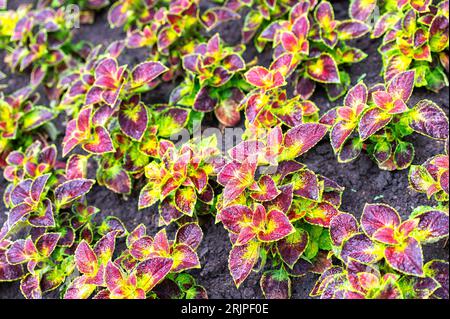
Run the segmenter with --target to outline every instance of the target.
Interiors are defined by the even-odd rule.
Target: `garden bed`
[[[359,219],[365,203],[386,203],[397,209],[403,218],[407,217],[416,206],[423,205],[433,205],[424,194],[419,194],[408,187],[408,170],[394,171],[381,171],[376,164],[364,154],[349,164],[338,164],[328,139],[324,138],[318,145],[302,157],[302,162],[315,172],[333,179],[345,188],[340,211],[349,212]],[[200,217],[200,224],[204,232],[204,238],[197,251],[202,265],[201,269],[191,271],[198,283],[206,288],[209,298],[263,298],[259,285],[260,274],[251,274],[238,290],[235,286],[227,268],[228,256],[231,246],[227,232],[220,224],[215,224],[212,216]],[[136,188],[129,197],[118,195],[96,184],[88,195],[88,202],[102,210],[96,218],[101,219],[108,215],[118,216],[130,230],[141,223],[146,225],[150,233],[154,234],[157,230],[157,212],[155,207],[138,210],[137,203],[140,191]],[[382,63],[377,50],[380,41],[365,37],[352,43],[369,55],[363,62],[352,65],[349,69],[353,85],[362,75],[367,86],[383,81],[379,73]],[[86,40],[106,46],[114,40],[122,39],[126,34],[119,29],[110,29],[107,20],[107,9],[96,13],[95,23],[91,25],[83,25],[75,31],[75,40]],[[444,148],[444,142],[431,140],[416,133],[409,139],[414,144],[416,152],[413,164],[421,164],[432,155],[442,153]],[[446,88],[437,93],[433,93],[424,89],[415,89],[409,103],[411,105],[424,98],[432,100],[449,115],[449,92]],[[309,293],[319,275],[308,274],[304,277],[292,279],[292,298],[309,298]],[[432,245],[424,246],[424,260],[439,259],[449,260],[448,244],[444,240]],[[220,26],[218,30],[225,41],[235,45],[240,39],[239,29],[242,22],[232,21]],[[165,84],[145,95],[145,102],[150,103],[167,102],[172,85]],[[334,102],[329,102],[323,89],[317,89],[312,99],[320,109],[321,114],[334,107],[342,104],[342,98]],[[120,63],[134,65],[146,58],[146,49],[131,50],[127,49],[120,58]],[[0,298],[23,298],[19,290],[19,283],[0,283]],[[246,62],[258,57],[258,64],[269,66],[271,53],[267,48],[261,55],[254,48],[246,53]],[[16,74],[9,77],[6,93],[26,84],[29,76]],[[347,14],[348,1],[335,1],[334,5],[337,18],[345,18]],[[0,192],[3,193],[7,181],[0,178]],[[0,70],[8,70],[3,62],[3,55],[0,54]],[[12,8],[25,1],[10,1],[8,5]],[[4,222],[6,215],[0,214],[0,225]],[[2,202],[0,212],[7,212]],[[57,293],[52,293],[46,297],[57,297]],[[65,127],[59,123],[59,130]],[[172,232],[176,228],[168,227]],[[45,96],[41,103],[45,104]],[[89,170],[93,175],[94,169]]]

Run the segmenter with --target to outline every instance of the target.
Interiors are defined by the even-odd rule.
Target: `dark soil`
[[[375,163],[364,154],[354,162],[347,164],[339,164],[336,160],[329,142],[325,139],[301,159],[305,163],[313,170],[336,181],[345,188],[341,211],[350,212],[359,218],[365,203],[381,202],[391,205],[399,211],[405,219],[414,208],[420,205],[435,205],[426,196],[415,192],[408,188],[407,170],[392,172],[380,170]],[[198,250],[202,268],[191,272],[206,289],[210,298],[263,298],[259,285],[260,274],[252,274],[239,289],[235,288],[227,266],[228,254],[231,248],[227,233],[220,224],[215,225],[212,217],[206,217],[201,220],[204,235],[204,239]],[[100,218],[111,215],[121,218],[129,230],[143,222],[148,228],[153,235],[157,230],[157,211],[153,208],[137,211],[138,190],[127,198],[117,195],[102,187],[95,186],[88,196],[89,203],[101,209]],[[365,38],[352,43],[369,55],[367,59],[349,69],[353,83],[365,74],[365,82],[369,85],[383,81],[378,72],[382,64],[377,49],[379,42]],[[102,11],[97,15],[95,24],[83,26],[75,32],[75,38],[88,40],[96,44],[107,45],[113,41],[124,38],[125,34],[118,29],[109,29],[106,18],[106,12]],[[413,164],[420,164],[433,155],[443,152],[444,144],[416,134],[411,139],[415,144],[416,154]],[[444,89],[438,94],[419,89],[415,90],[408,105],[413,106],[418,101],[425,98],[432,100],[443,108],[448,116],[449,108],[449,98],[448,89]],[[318,276],[309,274],[304,277],[292,280],[292,298],[307,298]],[[449,259],[448,246],[444,247],[444,241],[424,247],[425,261],[432,259]],[[222,25],[218,30],[227,43],[236,44],[241,40],[237,21]],[[324,90],[318,89],[313,97],[322,113],[335,106],[340,105],[341,101],[329,102]],[[18,288],[18,283],[0,283],[0,298],[22,298]],[[121,62],[133,65],[146,58],[145,50],[128,50],[123,55]],[[172,85],[165,85],[150,93],[149,102],[166,102]],[[10,87],[6,91],[18,88],[26,84],[29,76],[15,75],[9,78]],[[337,18],[346,18],[348,1],[335,1],[335,10]],[[270,64],[270,52],[267,50],[257,57],[260,64],[266,65]],[[254,48],[250,48],[246,54],[247,61],[253,60],[257,53]],[[0,53],[0,69],[8,74],[2,57]],[[3,193],[6,182],[0,178],[0,192]],[[27,1],[10,1],[10,8]],[[5,214],[0,214],[0,224],[5,220]],[[7,211],[1,202],[0,210]]]

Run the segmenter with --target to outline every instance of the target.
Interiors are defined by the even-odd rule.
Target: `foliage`
[[[219,35],[215,34],[207,43],[201,43],[196,45],[192,53],[184,55],[182,59],[183,67],[187,73],[186,80],[173,90],[171,96],[170,103],[182,105],[191,105],[195,111],[204,113],[213,111],[220,123],[226,126],[236,126],[240,120],[239,105],[244,96],[243,90],[247,90],[247,85],[237,74],[246,68],[245,61],[241,56],[246,46],[228,47],[224,45]]]
[[[169,240],[164,229],[156,234],[153,238],[146,234],[146,227],[140,223],[126,238],[127,249],[121,252],[119,257],[113,260],[113,254],[115,250],[115,232],[110,232],[96,244],[93,248],[85,241],[80,242],[75,252],[75,263],[80,276],[75,278],[68,287],[64,299],[84,299],[89,297],[95,292],[94,299],[138,299],[168,297],[168,293],[175,293],[173,297],[206,298],[206,293],[203,287],[196,285],[194,279],[188,276],[183,277],[175,275],[187,269],[199,267],[199,261],[195,251],[203,235],[199,226],[195,224],[186,224],[179,229],[174,242]],[[158,283],[162,283],[162,287],[153,292]],[[175,284],[177,288],[174,292],[170,286]],[[178,292],[181,296],[176,295]]]
[[[320,251],[330,250],[331,246],[328,229],[331,218],[339,214],[339,209],[343,188],[328,178],[318,175],[294,159],[304,153],[322,138],[326,132],[326,126],[313,123],[306,123],[297,126],[287,131],[283,136],[280,126],[270,129],[265,139],[245,140],[229,151],[231,160],[223,166],[217,177],[217,182],[225,187],[218,200],[216,221],[221,222],[230,234],[230,239],[233,245],[229,258],[229,268],[237,288],[245,280],[252,270],[263,271],[266,262],[272,265],[270,270],[266,270],[261,277],[261,289],[268,298],[289,298],[291,289],[290,275],[296,277],[305,275],[309,271],[317,272],[331,262]],[[270,172],[262,166],[276,163]],[[281,145],[279,150],[274,149],[272,145]],[[275,284],[280,289],[272,289]]]
[[[443,0],[436,4],[431,1],[417,1],[413,0],[401,1],[353,0],[350,9],[350,15],[363,21],[370,18],[374,8],[381,8],[381,15],[376,21],[371,36],[375,38],[383,37],[379,50],[383,60],[383,75],[386,82],[390,81],[398,73],[409,70],[416,70],[415,86],[423,87],[436,92],[448,85],[448,78],[449,66],[448,61],[449,35],[449,0]]]
[[[70,167],[64,168],[64,164],[57,161],[57,153],[55,145],[42,147],[41,142],[35,142],[23,152],[19,151],[11,152],[7,159],[8,166],[4,172],[5,178],[12,183],[7,186],[4,196],[4,204],[9,210],[8,217],[1,229],[0,236],[0,281],[9,281],[20,280],[21,292],[27,298],[41,298],[44,293],[51,291],[64,284],[66,277],[70,276],[74,269],[73,251],[81,239],[90,242],[98,240],[99,236],[113,230],[116,234],[127,232],[119,220],[113,217],[108,218],[99,224],[93,222],[92,217],[98,212],[97,208],[86,205],[82,199],[90,190],[95,181],[78,176],[76,171]],[[27,230],[24,237],[23,233],[23,229]]]
[[[109,23],[111,27],[123,27],[127,32],[125,43],[127,47],[132,49],[144,47],[150,49],[150,59],[158,60],[165,64],[169,67],[169,71],[164,75],[163,80],[168,81],[182,75],[181,69],[181,62],[184,55],[192,53],[194,47],[197,41],[204,38],[200,35],[200,30],[202,26],[198,18],[199,10],[198,0],[121,0],[114,3],[110,8],[108,14]]]
[[[320,122],[331,126],[330,133],[330,141],[339,162],[349,162],[358,157],[362,150],[366,150],[375,160],[381,169],[392,170],[408,168],[414,159],[414,147],[412,143],[405,140],[405,138],[415,132],[419,133],[434,139],[443,140],[448,139],[448,119],[444,111],[431,100],[421,100],[413,108],[409,108],[406,104],[411,96],[415,81],[415,71],[407,71],[398,74],[389,82],[384,85],[377,84],[368,89],[364,83],[359,83],[350,90],[344,100],[344,106],[334,108],[321,117]]]
[[[199,267],[199,261],[195,252],[203,236],[200,227],[194,223],[183,224],[178,230],[175,241],[168,241],[164,228],[153,238],[146,234],[145,225],[139,225],[135,230],[128,234],[125,227],[119,219],[109,216],[99,224],[92,219],[100,211],[96,208],[88,205],[81,198],[89,192],[95,181],[81,177],[86,174],[80,165],[69,165],[65,168],[56,161],[57,153],[54,145],[41,148],[41,143],[35,143],[23,153],[19,151],[12,152],[7,159],[9,165],[5,170],[5,178],[11,181],[5,193],[5,205],[10,209],[7,220],[0,231],[0,281],[21,280],[21,291],[25,297],[35,299],[61,286],[66,298],[79,298],[88,297],[99,286],[97,298],[133,298],[142,297],[167,276],[165,282],[170,285],[177,284],[181,295],[187,298],[207,298],[206,291],[188,276],[181,274],[184,270]],[[113,264],[112,260],[116,238],[125,237],[128,247]],[[164,293],[167,288],[163,286],[149,297],[169,297]],[[19,229],[28,228],[29,236],[21,239]],[[69,282],[77,270],[83,275]]]
[[[202,21],[208,30],[214,29],[221,23],[238,19],[242,16],[238,12],[245,11],[246,8],[250,9],[246,13],[243,26],[241,32],[242,39],[244,43],[247,43],[254,39],[254,45],[261,52],[264,48],[264,41],[260,41],[257,36],[261,34],[264,27],[268,25],[272,21],[276,20],[284,16],[292,6],[296,4],[296,1],[288,0],[272,1],[274,0],[258,0],[254,1],[242,0],[226,0],[220,8],[219,6],[210,8],[202,14]],[[315,6],[316,0],[312,1],[312,6]]]
[[[0,165],[4,179],[5,222],[0,229],[0,282],[19,281],[22,294],[29,299],[45,298],[53,290],[66,299],[207,299],[208,293],[193,277],[205,250],[199,250],[203,236],[202,226],[213,221],[225,227],[232,245],[227,262],[231,278],[238,289],[252,272],[259,273],[261,290],[266,298],[291,298],[293,279],[311,273],[320,276],[310,295],[326,299],[401,298],[448,298],[448,262],[435,259],[425,262],[421,246],[448,239],[448,116],[429,96],[409,108],[408,103],[416,86],[438,91],[448,83],[448,2],[352,0],[349,4],[349,19],[337,20],[338,7],[328,1],[258,0],[216,0],[212,7],[197,0],[39,0],[33,5],[7,6],[6,0],[0,0],[0,53],[8,67],[0,71]],[[313,170],[306,154],[328,135],[338,162],[350,162],[364,151],[384,170],[409,170],[410,188],[439,203],[435,206],[417,206],[405,221],[394,208],[384,204],[366,204],[360,222],[341,208],[344,187]],[[351,79],[346,67],[368,57],[351,40],[359,38],[366,40],[383,36],[379,50],[382,56],[384,82],[367,87],[361,79]],[[102,46],[78,40],[78,24],[93,23],[96,13],[106,12],[109,26],[123,37]],[[102,187],[119,195],[116,200],[134,205],[150,224],[138,224],[129,216],[133,209],[124,212],[102,211],[89,203],[97,205]],[[446,142],[444,154],[433,155],[421,165],[414,165],[413,132]],[[231,44],[219,26],[230,21],[235,27],[242,18],[241,39]],[[322,85],[330,102],[344,97],[340,107],[330,107],[317,98]],[[135,49],[139,57],[130,62],[129,51]],[[118,214],[132,224],[130,233]],[[26,78],[10,74],[16,71],[26,74]],[[232,147],[227,132],[232,131]]]
[[[315,6],[307,1],[299,3],[292,7],[287,20],[277,20],[271,23],[262,33],[259,38],[262,42],[272,42],[274,59],[287,52],[294,54],[292,63],[297,69],[295,74],[296,84],[296,93],[304,99],[309,99],[314,92],[317,83],[324,84],[330,100],[335,100],[345,94],[350,84],[350,75],[344,71],[343,66],[359,62],[366,58],[366,54],[360,50],[345,44],[347,40],[359,38],[368,33],[370,29],[368,25],[358,20],[351,19],[339,21],[335,19],[332,5],[326,1],[322,1]]]
[[[187,123],[189,111],[179,108],[160,105],[152,110],[141,101],[141,94],[153,88],[158,81],[157,77],[167,70],[161,63],[148,61],[139,64],[129,71],[126,66],[119,66],[115,58],[124,46],[120,43],[115,43],[107,50],[108,54],[114,53],[113,57],[107,56],[96,59],[96,53],[100,48],[95,48],[88,59],[89,66],[82,74],[76,73],[68,74],[63,81],[72,87],[67,87],[65,103],[71,108],[80,104],[80,111],[69,108],[69,112],[78,112],[77,116],[68,122],[65,137],[62,143],[64,156],[68,155],[75,147],[80,146],[89,154],[85,156],[78,155],[77,159],[87,160],[91,155],[103,155],[98,159],[99,165],[97,176],[99,183],[118,193],[131,193],[131,175],[138,177],[142,175],[150,157],[156,157],[158,153],[158,136],[168,137],[177,132]],[[76,76],[81,77],[80,81],[68,82]]]
[[[148,182],[141,191],[139,201],[139,208],[142,209],[150,206],[159,201],[160,224],[168,224],[179,219],[184,216],[192,217],[197,210],[198,206],[202,204],[211,205],[214,200],[214,191],[210,183],[211,176],[214,175],[217,164],[217,157],[220,153],[217,147],[217,141],[214,135],[212,137],[199,141],[194,140],[177,148],[170,141],[161,141],[159,145],[159,149],[158,153],[159,161],[154,161],[145,167],[145,175]],[[199,211],[203,211],[205,207],[200,207]]]
[[[54,119],[56,115],[54,111],[44,106],[38,105],[39,95],[33,93],[31,87],[25,87],[14,92],[7,96],[0,92],[0,168],[6,165],[5,160],[9,153],[14,150],[29,146],[32,141],[32,133],[42,126]]]
[[[414,298],[424,299],[431,298],[448,298],[448,290],[446,286],[448,279],[448,262],[433,260],[424,265],[422,250],[421,244],[431,243],[448,236],[448,211],[430,207],[421,207],[413,212],[407,220],[403,221],[395,209],[385,204],[366,204],[361,217],[360,226],[352,215],[344,213],[333,218],[330,223],[330,234],[333,244],[334,255],[342,262],[342,266],[333,266],[324,271],[311,292],[311,296],[319,296],[324,299],[391,299]]]
[[[437,201],[448,204],[449,196],[449,169],[448,146],[448,139],[446,140],[445,154],[439,154],[432,157],[420,165],[412,165],[409,172],[409,180],[411,188],[418,192],[426,194],[428,198],[433,196]]]
[[[75,43],[72,40],[72,21],[66,17],[66,13],[64,8],[53,9],[46,7],[34,9],[26,5],[21,5],[17,11],[0,11],[0,21],[2,26],[0,30],[0,49],[4,49],[8,52],[5,58],[5,61],[12,71],[18,70],[22,72],[31,67],[30,88],[36,88],[42,81],[49,91],[48,94],[51,100],[54,97],[52,91],[57,82],[59,73],[70,65],[76,63],[81,58],[80,51],[83,47],[83,43]]]
[[[292,98],[288,98],[288,94],[284,88],[280,87],[286,84],[286,78],[292,70],[293,54],[287,53],[274,60],[268,69],[259,66],[251,68],[244,76],[247,82],[257,88],[250,92],[242,102],[240,107],[244,109],[246,117],[245,125],[250,135],[257,135],[259,130],[266,128],[271,128],[276,126],[282,124],[288,127],[294,127],[305,122],[310,122],[317,121],[319,108],[313,102],[308,100],[304,100],[298,95]]]

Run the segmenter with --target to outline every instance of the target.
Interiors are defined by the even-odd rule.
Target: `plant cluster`
[[[275,1],[271,3],[265,1],[248,3],[257,7],[254,10],[250,10],[246,17],[242,31],[243,43],[247,42],[258,33],[255,39],[255,47],[262,52],[267,42],[272,42],[273,56],[274,60],[286,53],[292,53],[292,59],[288,76],[295,70],[296,94],[304,99],[308,99],[314,92],[317,83],[324,83],[329,98],[334,101],[345,93],[350,83],[350,77],[340,66],[361,62],[367,55],[359,49],[347,45],[345,41],[363,36],[370,31],[369,25],[357,20],[335,21],[333,7],[329,2],[304,1],[300,3],[289,1]],[[219,16],[224,9],[237,11],[247,4],[239,1],[229,1],[222,7],[212,8],[205,12],[205,16]],[[220,23],[220,19],[215,17],[214,22]],[[262,31],[258,32],[258,29],[263,26]]]
[[[30,87],[34,89],[42,82],[48,90],[48,94],[51,99],[56,98],[54,90],[58,80],[59,72],[78,62],[83,56],[84,43],[73,43],[72,36],[73,21],[67,19],[64,7],[55,9],[44,7],[33,9],[28,5],[22,5],[15,11],[0,11],[0,48],[6,52],[5,63],[9,66],[11,71],[18,71],[22,72],[31,67]]]
[[[448,60],[449,38],[449,2],[445,0],[435,4],[431,1],[401,1],[353,0],[349,12],[351,17],[364,21],[369,19],[376,7],[381,15],[377,20],[371,34],[373,38],[383,37],[379,50],[383,60],[383,74],[385,81],[389,81],[398,73],[410,70],[416,70],[415,86],[423,87],[436,92],[448,85],[448,77],[449,67]]]
[[[19,281],[22,294],[29,299],[43,298],[53,290],[66,299],[177,299],[208,298],[206,289],[196,282],[191,270],[201,268],[198,250],[203,241],[203,221],[215,221],[227,230],[230,242],[228,265],[231,278],[238,289],[252,273],[259,273],[261,291],[266,298],[290,298],[294,279],[312,273],[320,276],[310,296],[328,299],[405,298],[448,298],[448,260],[424,260],[422,246],[448,238],[449,161],[448,156],[448,115],[428,97],[409,107],[415,86],[437,91],[448,84],[448,2],[352,0],[348,19],[337,19],[331,1],[259,0],[219,0],[205,10],[198,0],[44,0],[9,11],[6,0],[0,0],[0,48],[8,68],[0,72],[0,164],[5,182],[3,199],[7,217],[0,231],[0,282]],[[344,187],[302,163],[302,158],[327,135],[339,163],[352,161],[365,151],[382,170],[408,170],[411,189],[437,202],[436,206],[419,206],[404,220],[394,208],[384,204],[365,204],[359,223],[352,214],[341,210]],[[124,31],[124,37],[103,47],[83,41],[74,43],[75,33],[66,14],[73,4],[80,8],[80,23],[92,23],[97,10],[107,8],[109,26]],[[367,86],[359,79],[352,79],[346,67],[368,57],[349,40],[370,36],[383,38],[379,49],[383,60],[383,83]],[[128,226],[112,214],[89,204],[101,186],[120,195],[145,214],[155,214],[157,230],[143,224]],[[418,165],[414,161],[413,132],[446,143],[445,151]],[[221,24],[240,19],[245,14],[240,43],[228,44],[220,34],[211,32]],[[216,126],[221,134],[229,128],[243,128],[243,134],[226,150],[218,134],[206,134],[205,125]],[[322,85],[330,102],[343,97],[342,104],[327,110],[313,99],[317,84]],[[4,84],[15,70],[29,75],[29,82],[19,89]],[[130,65],[124,63],[127,50],[144,48],[146,56]],[[257,59],[247,58],[254,50],[270,52],[271,61],[263,65]],[[168,99],[152,99],[155,89],[165,92]]]
[[[40,298],[43,293],[51,291],[62,285],[67,277],[73,272],[73,261],[72,250],[76,248],[79,241],[84,239],[91,242],[101,234],[111,230],[125,232],[124,227],[118,219],[112,217],[100,224],[93,223],[92,216],[97,213],[98,209],[85,205],[82,198],[91,188],[95,181],[85,178],[82,170],[75,166],[67,166],[57,161],[57,151],[55,145],[44,146],[39,142],[35,142],[24,151],[14,151],[10,153],[6,160],[8,164],[4,172],[4,177],[9,183],[4,194],[4,204],[9,210],[8,217],[1,230],[1,281],[21,280],[21,291],[26,298]],[[28,235],[22,238],[23,229],[27,229]]]
[[[429,137],[433,139],[444,140],[448,139],[449,125],[448,118],[442,109],[430,100],[421,100],[414,107],[410,108],[406,105],[412,93],[415,81],[415,71],[407,71],[398,74],[389,82],[385,84],[377,84],[368,89],[364,83],[359,83],[350,90],[344,100],[344,105],[330,110],[321,118],[320,122],[331,126],[330,133],[330,141],[339,162],[349,162],[358,157],[363,150],[367,151],[381,169],[390,170],[396,170],[408,168],[412,163],[414,156],[414,145],[405,138],[415,132]]]
[[[225,46],[219,35],[215,34],[207,43],[200,43],[196,45],[192,53],[184,55],[182,59],[183,68],[187,73],[184,81],[176,88],[172,92],[169,103],[183,105],[191,105],[195,111],[205,113],[213,111],[221,124],[231,127],[237,125],[240,120],[239,106],[241,101],[244,97],[243,91],[248,90],[248,86],[242,78],[238,76],[239,72],[245,69],[246,65],[244,60],[241,56],[245,49],[244,45],[233,47]]]
[[[178,273],[188,269],[197,268],[201,265],[195,251],[201,241],[203,234],[199,226],[194,223],[183,225],[178,231],[174,241],[169,241],[164,228],[153,237],[146,234],[146,228],[142,223],[126,236],[126,249],[121,252],[118,258],[113,261],[113,254],[115,250],[116,231],[111,232],[100,239],[93,248],[85,241],[80,242],[75,251],[74,255],[76,267],[80,275],[71,282],[64,296],[65,299],[85,299],[89,297],[95,292],[94,299],[154,299],[163,297],[176,298],[203,298],[207,296],[204,288],[196,284],[194,279],[190,275]],[[157,290],[153,290],[159,283],[163,283]]]
[[[181,63],[183,56],[192,52],[196,42],[204,38],[201,34],[202,24],[198,18],[199,12],[199,0],[121,0],[114,3],[110,8],[108,14],[108,19],[110,26],[114,28],[121,27],[128,32],[125,40],[126,46],[131,49],[144,47],[150,49],[150,58],[154,60],[158,60],[168,65],[169,71],[164,75],[164,80],[169,81],[181,75]]]
[[[159,150],[158,154],[160,161],[153,161],[145,167],[145,176],[148,182],[141,190],[139,201],[139,208],[142,209],[151,206],[159,201],[159,207],[160,219],[163,224],[168,224],[179,219],[184,216],[193,217],[194,211],[209,211],[204,207],[197,209],[200,204],[200,206],[211,205],[214,200],[214,190],[210,182],[211,177],[213,176],[220,159],[217,158],[220,153],[216,146],[217,142],[213,137],[200,141],[194,141],[184,144],[178,150],[170,141],[161,141],[159,145]]]
[[[321,276],[311,292],[311,296],[319,296],[324,299],[388,299],[441,298],[448,299],[448,262],[439,260],[432,260],[424,265],[422,250],[422,244],[432,243],[442,238],[448,237],[449,232],[448,217],[448,212],[430,207],[421,207],[412,212],[408,219],[403,222],[395,209],[385,204],[366,204],[361,216],[360,225],[352,215],[344,213],[333,218],[330,223],[330,234],[333,244],[333,253],[339,260],[341,264],[327,269]]]
[[[449,173],[448,140],[447,138],[445,149],[445,154],[439,154],[428,159],[427,161],[420,165],[412,165],[409,174],[409,180],[411,188],[420,193],[426,194],[428,198],[433,196],[436,201],[444,203],[449,201]]]
[[[51,132],[50,121],[55,118],[56,114],[53,110],[41,105],[37,104],[39,100],[39,94],[33,94],[33,90],[28,87],[24,87],[6,96],[0,91],[0,167],[6,167],[6,158],[11,151],[30,145],[33,140],[33,132],[40,127],[48,124],[47,129],[47,133]]]
[[[236,285],[240,285],[252,271],[264,271],[261,278],[261,289],[268,298],[289,298],[291,289],[290,276],[298,277],[305,275],[308,269],[321,269],[328,261],[320,252],[331,250],[328,229],[331,218],[339,214],[339,210],[343,188],[330,179],[315,173],[294,159],[310,150],[326,133],[326,126],[315,123],[305,123],[289,129],[284,135],[279,125],[267,132],[266,144],[262,138],[245,140],[229,151],[230,160],[222,167],[217,177],[217,182],[225,187],[218,199],[216,221],[221,222],[228,231],[233,246],[229,258],[229,268]],[[275,162],[279,163],[271,172],[264,166]],[[273,290],[274,285],[280,288]]]
[[[42,147],[41,142],[35,142],[23,152],[15,151],[9,154],[4,174],[6,179],[10,181],[4,195],[5,206],[10,209],[7,220],[1,229],[0,281],[20,280],[21,293],[27,298],[41,298],[43,294],[56,289],[60,286],[65,298],[87,298],[97,289],[96,298],[159,298],[175,292],[171,288],[175,283],[180,289],[174,297],[200,298],[206,297],[206,291],[188,275],[181,273],[185,270],[199,267],[199,261],[195,251],[199,244],[203,235],[199,226],[194,223],[186,223],[179,228],[174,241],[169,241],[164,228],[153,238],[146,234],[146,226],[140,225],[129,234],[119,218],[109,216],[100,223],[95,221],[95,216],[99,211],[96,207],[88,206],[84,198],[96,181],[85,178],[87,168],[77,159],[68,160],[66,167],[57,160],[57,148],[53,145]],[[127,249],[122,251],[118,260],[112,260],[115,249],[116,238],[126,238]],[[166,282],[157,292],[150,291],[159,282]],[[20,234],[26,228],[29,235],[23,239]]]

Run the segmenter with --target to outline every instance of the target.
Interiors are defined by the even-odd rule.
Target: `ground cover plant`
[[[448,299],[449,168],[448,78],[448,1],[334,1],[258,0],[250,1],[150,0],[22,1],[0,0],[0,187],[2,195],[0,222],[0,298],[140,299],[266,298],[377,299]]]
[[[414,156],[414,145],[404,139],[409,135],[416,132],[435,139],[446,140],[448,136],[448,119],[443,111],[433,102],[429,100],[421,100],[414,107],[410,108],[406,104],[410,97],[415,81],[415,71],[407,71],[397,74],[388,84],[377,84],[370,88],[366,87],[364,83],[359,83],[350,90],[344,101],[344,106],[331,110],[322,118],[322,122],[331,125],[330,136],[330,142],[340,162],[344,162],[354,160],[364,148],[375,159],[381,169],[391,170],[408,168],[413,160]]]
[[[379,49],[383,59],[383,75],[386,81],[391,80],[397,73],[412,69],[416,71],[415,87],[425,86],[429,90],[438,91],[448,85],[448,32],[448,25],[449,5],[448,1],[435,2],[429,1],[385,1],[379,8],[376,1],[368,1],[366,5],[363,1],[352,1],[350,15],[357,19],[364,20],[369,18],[376,7],[381,14],[372,31],[371,36],[376,38],[384,37]]]

